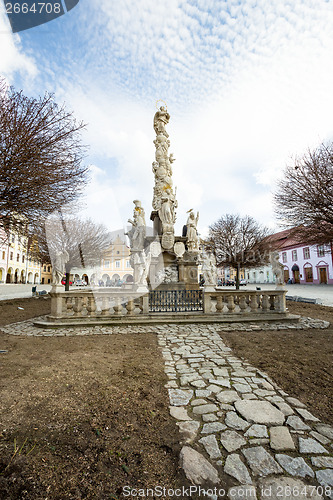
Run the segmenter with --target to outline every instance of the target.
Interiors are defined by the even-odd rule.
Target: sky
[[[46,24],[13,34],[0,0],[0,73],[9,83],[30,96],[43,95],[46,91],[55,93],[55,100],[74,112],[76,118],[88,123],[82,141],[90,147],[86,161],[91,167],[91,182],[86,188],[84,214],[106,224],[111,231],[124,227],[132,216],[134,199],[141,200],[149,224],[154,180],[151,166],[155,156],[153,121],[158,99],[164,100],[171,117],[167,129],[171,143],[170,150],[175,158],[173,179],[178,201],[176,234],[180,234],[190,208],[200,212],[198,228],[201,235],[206,236],[210,224],[226,213],[251,216],[272,230],[280,230],[274,215],[272,195],[286,165],[307,150],[333,138],[333,0],[167,0],[82,0],[68,13]]]

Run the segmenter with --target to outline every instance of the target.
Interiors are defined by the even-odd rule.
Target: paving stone
[[[314,473],[310,467],[306,463],[302,457],[298,457],[294,458],[287,455],[281,454],[276,454],[275,457],[278,462],[290,475],[295,476],[299,476],[304,478],[307,476],[314,477]]]
[[[188,480],[195,484],[202,484],[206,481],[210,481],[214,484],[218,484],[219,480],[218,471],[199,453],[192,448],[184,445],[180,453],[180,463]]]
[[[226,429],[226,425],[223,424],[219,422],[211,422],[203,425],[202,431],[202,434],[206,434],[215,433],[223,430]]]
[[[202,415],[207,413],[211,413],[217,411],[218,411],[218,407],[214,404],[207,404],[203,405],[197,406],[193,408],[193,413],[197,415]]]
[[[191,420],[187,412],[184,407],[180,407],[170,406],[169,408],[171,416],[178,420],[185,421]]]
[[[310,434],[310,435],[322,444],[326,445],[330,443],[330,439],[315,431],[311,431]]]
[[[186,444],[187,443],[191,442],[196,438],[198,430],[200,426],[200,423],[196,421],[190,420],[192,421],[181,422],[177,422],[178,427],[183,439],[185,439]]]
[[[202,389],[206,387],[206,383],[202,380],[198,380],[190,382],[190,385],[197,388],[201,388]]]
[[[194,381],[202,380],[200,376],[196,373],[192,373],[194,374],[182,375],[180,378],[180,384],[183,386],[185,386]]]
[[[294,410],[291,407],[291,406],[284,402],[274,402],[275,406],[286,416],[289,416],[294,414]],[[271,399],[270,401],[272,402]]]
[[[241,393],[246,393],[251,392],[251,387],[247,384],[234,383],[232,387],[237,391]]]
[[[264,425],[258,424],[254,424],[245,432],[245,436],[249,437],[268,438],[268,436],[267,427]]]
[[[242,451],[247,460],[248,463],[255,475],[264,476],[271,474],[277,474],[282,472],[281,468],[271,455],[261,446],[257,447],[244,449]]]
[[[234,407],[232,405],[225,403],[221,403],[220,406],[221,409],[227,411],[234,411]]]
[[[287,419],[286,424],[291,427],[295,430],[305,431],[306,430],[311,430],[311,427],[310,427],[306,424],[297,416],[289,416]]]
[[[296,408],[296,410],[304,419],[305,420],[315,422],[319,422],[319,419],[311,414],[310,412],[305,409],[301,408]]]
[[[222,403],[232,403],[238,400],[240,400],[240,397],[236,391],[232,390],[228,391],[229,390],[227,390],[220,392],[217,396],[217,400],[221,402]]]
[[[321,434],[322,434],[333,441],[333,427],[323,424],[319,424],[315,425],[316,430]]]
[[[247,468],[240,458],[239,454],[229,454],[225,462],[224,472],[229,475],[235,478],[242,484],[252,484],[252,480],[249,473]]]
[[[195,399],[191,401],[191,405],[193,406],[204,405],[202,404],[207,404],[207,401],[203,399]]]
[[[255,389],[253,392],[260,397],[263,397],[276,395],[276,392],[274,391],[262,389]]]
[[[270,402],[266,401],[246,401],[242,400],[240,401],[236,401],[234,405],[237,411],[248,421],[252,423],[276,425],[281,425],[284,423],[285,417],[282,412],[273,406]]]
[[[279,426],[275,427],[270,427],[270,445],[272,449],[277,451],[284,450],[295,450],[295,445],[293,440],[287,427],[283,426]]]
[[[216,377],[228,377],[229,375],[227,368],[213,368],[213,372]]]
[[[325,468],[323,467],[332,468],[333,470],[333,457],[325,457],[322,456],[318,457],[312,457],[311,460],[312,464],[317,467],[320,468]]]
[[[204,398],[210,396],[211,393],[212,392],[206,389],[199,389],[195,391],[195,393],[196,397],[200,398]]]
[[[197,442],[201,443],[204,446],[207,453],[209,454],[210,458],[215,459],[221,457],[222,455],[220,450],[215,436],[214,435],[210,435],[202,438]]]
[[[220,393],[222,389],[221,386],[215,385],[216,384],[211,384],[206,387],[206,390],[210,391],[210,393],[216,394]]]
[[[213,422],[218,420],[218,418],[215,414],[211,413],[212,414],[206,414],[202,415],[202,420],[205,422]]]
[[[230,500],[246,500],[244,499],[253,500],[257,500],[256,488],[254,486],[248,485],[244,485],[240,486],[235,486],[229,489],[227,494]]]
[[[243,431],[251,425],[246,421],[239,417],[236,413],[237,412],[230,411],[232,412],[227,412],[225,420],[225,423],[227,426],[237,430],[243,430]]]
[[[293,406],[299,408],[306,408],[306,405],[301,402],[297,399],[292,397],[286,397],[286,401]],[[281,394],[281,391],[280,392]]]
[[[171,405],[176,406],[182,406],[187,405],[190,400],[193,396],[193,391],[191,390],[171,389],[168,390]]]
[[[228,378],[222,379],[223,378],[220,378],[216,379],[209,379],[209,383],[212,384],[228,388],[232,387],[230,385],[230,380]]]
[[[261,493],[261,498],[269,500],[323,500],[323,497],[319,495],[314,487],[307,485],[301,480],[283,476],[279,477],[267,478],[259,480],[259,490]]]
[[[269,443],[269,439],[267,438],[252,438],[249,440],[249,444],[252,446],[257,445],[265,445]]]
[[[299,437],[299,449],[300,453],[309,453],[307,454],[316,453],[328,453],[328,452],[322,445],[312,438],[305,438]]]
[[[333,499],[333,470],[331,469],[326,469],[324,470],[316,471],[316,477],[318,482],[323,486],[324,490],[324,494],[330,498]]]
[[[247,442],[241,435],[234,431],[227,430],[227,431],[221,433],[221,442],[223,446],[228,452],[232,452],[238,449],[242,446],[244,446]]]
[[[176,380],[171,380],[165,384],[164,387],[167,388],[178,388],[178,384]]]
[[[242,394],[242,399],[245,400],[249,400],[258,399],[256,395],[252,393],[246,393]]]

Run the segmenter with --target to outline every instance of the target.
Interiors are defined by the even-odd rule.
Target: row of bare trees
[[[277,189],[274,195],[275,213],[282,227],[290,229],[290,236],[300,243],[318,245],[332,245],[333,239],[333,142],[326,144],[321,144],[317,149],[309,150],[301,157],[294,160],[293,164],[286,167],[283,178],[279,181]],[[270,252],[274,250],[268,229],[260,225],[252,217],[227,214],[210,226],[209,236],[205,244],[214,249],[218,264],[232,266],[236,271],[236,288],[239,288],[239,270],[244,267],[248,268],[261,266],[269,262]]]

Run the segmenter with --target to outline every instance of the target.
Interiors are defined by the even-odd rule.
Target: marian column
[[[154,194],[152,203],[154,211],[152,214],[155,229],[161,236],[161,245],[164,250],[172,250],[175,242],[174,227],[176,220],[176,209],[178,205],[176,198],[176,193],[173,189],[172,174],[172,164],[174,161],[173,154],[169,154],[169,150],[170,142],[168,138],[169,136],[165,128],[169,121],[170,115],[162,105],[159,110],[155,113],[153,125],[157,138],[153,141],[156,149],[155,156],[155,160],[152,165],[155,178]]]

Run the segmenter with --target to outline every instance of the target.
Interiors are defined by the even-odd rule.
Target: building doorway
[[[287,283],[288,283],[289,279],[289,269],[284,269],[284,282]]]
[[[319,276],[320,284],[327,284],[327,269],[324,267],[320,267],[319,270]]]
[[[297,284],[301,283],[300,282],[299,266],[296,264],[294,264],[292,268],[293,276],[293,282]]]

